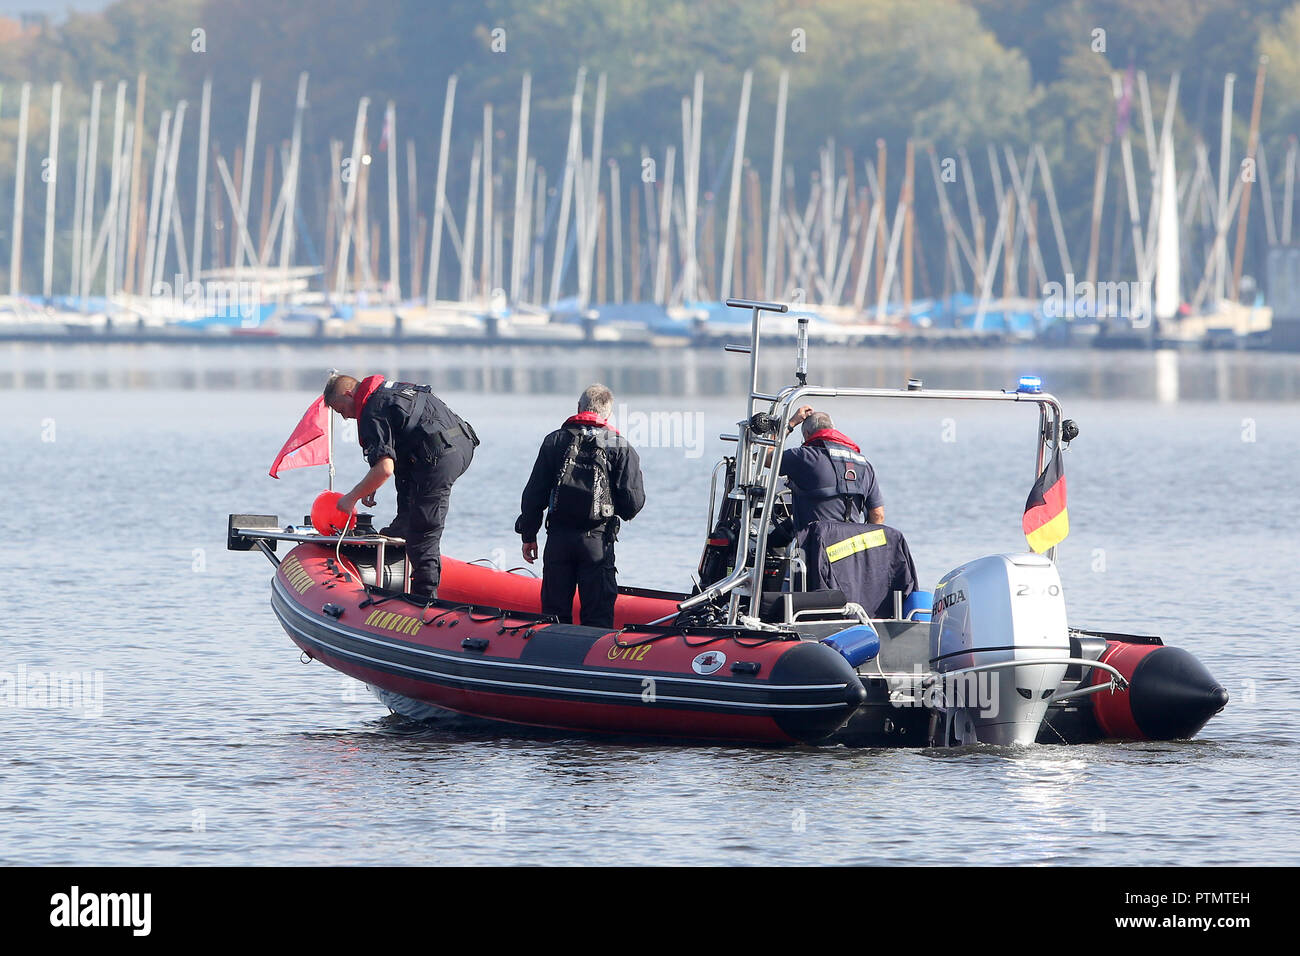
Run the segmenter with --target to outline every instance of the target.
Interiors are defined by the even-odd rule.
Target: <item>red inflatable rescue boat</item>
[[[793,631],[663,627],[647,623],[672,614],[686,596],[624,589],[615,606],[616,631],[556,623],[540,616],[540,580],[444,558],[439,599],[427,607],[398,593],[373,590],[374,564],[359,563],[361,548],[323,542],[300,544],[279,561],[272,587],[272,609],[291,638],[307,656],[392,695],[458,713],[519,724],[586,732],[758,743],[817,742],[833,734],[867,697],[850,663],[829,645],[801,640]]]

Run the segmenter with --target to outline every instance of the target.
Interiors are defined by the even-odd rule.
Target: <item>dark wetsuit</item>
[[[370,395],[358,419],[358,435],[366,460],[373,466],[385,457],[393,458],[398,501],[398,515],[393,531],[407,539],[406,551],[412,567],[411,593],[435,598],[440,578],[440,541],[447,514],[452,483],[469,467],[478,441],[471,428],[427,387],[398,382],[386,382]]]

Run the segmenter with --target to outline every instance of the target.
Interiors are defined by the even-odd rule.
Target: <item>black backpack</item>
[[[562,525],[587,530],[596,528],[614,515],[608,456],[599,437],[594,432],[572,432],[553,487],[549,504],[549,518]]]

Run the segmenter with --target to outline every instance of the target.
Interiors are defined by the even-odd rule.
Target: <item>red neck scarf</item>
[[[567,427],[571,425],[587,425],[606,428],[618,435],[618,431],[608,424],[608,421],[599,417],[595,412],[589,411],[578,413],[567,419],[562,427]]]
[[[353,394],[356,415],[359,419],[369,398],[384,383],[385,379],[383,375],[373,375],[366,378],[359,383]],[[358,440],[361,444],[360,432],[358,430]]]
[[[802,444],[806,446],[818,442],[831,442],[849,447],[856,453],[861,453],[860,447],[846,436],[834,428],[826,428],[815,431]]]

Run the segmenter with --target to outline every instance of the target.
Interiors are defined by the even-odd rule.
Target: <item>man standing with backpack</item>
[[[521,513],[514,528],[523,538],[522,554],[530,564],[538,557],[537,534],[546,511],[547,539],[543,556],[542,613],[571,624],[575,586],[581,603],[581,623],[586,626],[612,628],[617,589],[614,547],[621,520],[633,519],[646,501],[637,451],[607,422],[614,405],[610,389],[594,383],[579,398],[578,413],[545,437],[522,496]]]

